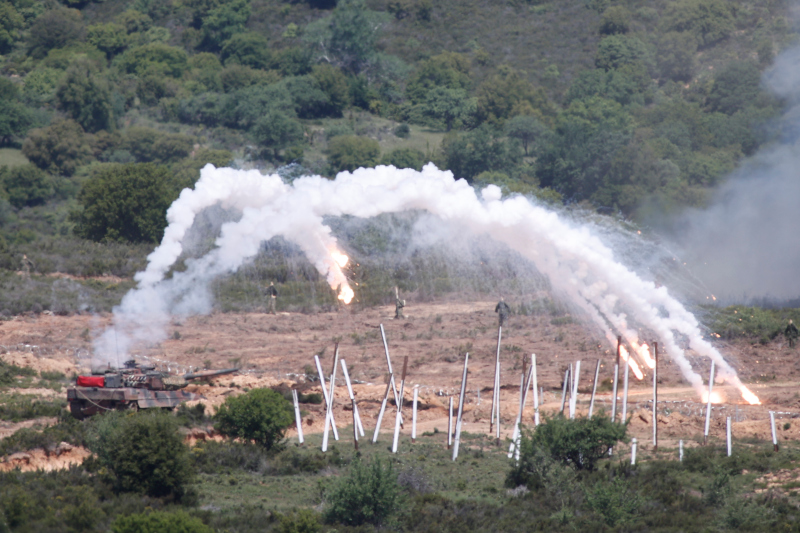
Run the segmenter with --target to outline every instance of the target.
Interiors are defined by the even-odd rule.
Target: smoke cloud
[[[165,338],[170,316],[209,313],[212,306],[210,282],[227,273],[233,272],[256,255],[262,243],[278,236],[298,246],[331,286],[344,292],[349,285],[337,260],[339,245],[323,218],[349,216],[365,219],[388,213],[423,211],[466,234],[491,239],[505,245],[534,265],[550,282],[554,291],[564,296],[589,317],[605,334],[612,347],[616,346],[616,335],[621,335],[646,365],[647,359],[640,346],[637,327],[646,327],[658,336],[662,350],[678,365],[684,376],[702,395],[703,379],[693,371],[680,343],[717,362],[721,377],[739,388],[748,401],[758,401],[742,384],[718,351],[702,337],[696,318],[664,288],[642,278],[619,261],[591,224],[580,224],[519,196],[503,200],[499,187],[490,184],[478,194],[470,185],[429,163],[421,172],[384,166],[340,173],[334,181],[317,176],[297,178],[292,184],[285,184],[278,175],[263,176],[256,171],[242,171],[205,166],[194,190],[184,190],[167,212],[168,224],[162,244],[149,256],[147,268],[135,276],[139,286],[127,294],[114,312],[114,325],[95,341],[96,355],[108,358],[117,350],[127,353],[138,343],[153,343]],[[186,261],[186,271],[170,271],[184,250],[184,240],[199,213],[213,206],[242,213],[238,219],[222,224],[214,249],[199,258]]]
[[[800,297],[800,277],[797,270],[800,258],[800,157],[800,47],[794,47],[779,55],[773,67],[763,76],[765,85],[788,103],[788,109],[780,121],[780,139],[750,159],[732,175],[715,195],[713,202],[707,209],[690,211],[680,218],[681,231],[676,238],[683,258],[716,296],[725,303],[748,303],[770,301],[780,304],[796,303]]]

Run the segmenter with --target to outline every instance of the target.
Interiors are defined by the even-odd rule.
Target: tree
[[[218,50],[222,47],[223,43],[235,35],[243,31],[251,12],[249,0],[228,0],[219,4],[208,12],[202,23],[203,41],[202,46],[207,49]]]
[[[73,213],[71,217],[76,224],[75,233],[81,237],[96,241],[141,242],[157,243],[161,240],[166,223],[166,210],[177,196],[177,192],[172,184],[172,176],[168,168],[150,163],[134,163],[130,164],[108,164],[84,183],[77,199],[82,209]]]
[[[690,81],[693,75],[696,61],[697,41],[693,34],[687,31],[677,32],[672,31],[661,35],[656,52],[656,63],[661,76],[677,81]]]
[[[0,3],[0,54],[6,54],[11,51],[13,47],[19,38],[19,32],[24,28],[25,24],[23,16],[19,13],[11,2]]]
[[[535,141],[546,134],[548,130],[546,126],[533,116],[527,115],[520,115],[511,119],[506,123],[505,130],[506,134],[510,137],[518,139],[522,144],[527,157],[528,151],[529,144]]]
[[[145,494],[152,497],[172,497],[179,499],[186,493],[186,489],[194,474],[188,451],[178,430],[177,420],[168,414],[157,412],[137,413],[111,412],[97,419],[89,439],[89,447],[96,454],[99,465],[105,469],[104,477],[111,485],[115,492],[133,492]]]
[[[328,103],[325,111],[326,115],[334,117],[340,117],[343,111],[350,103],[350,90],[347,78],[341,70],[327,63],[314,66],[311,74],[317,82],[320,89],[328,96]]]
[[[248,32],[234,35],[223,44],[220,55],[222,61],[226,64],[238,64],[247,66],[256,69],[268,69],[273,67],[274,60],[269,49],[269,44],[266,38],[257,33],[252,32]]]
[[[329,505],[325,512],[325,520],[330,523],[339,523],[349,526],[360,526],[366,524],[381,525],[396,512],[398,506],[399,486],[391,462],[382,463],[379,457],[374,457],[368,464],[358,458],[352,463],[348,473],[340,478],[327,497]]]
[[[42,170],[32,164],[9,168],[0,166],[0,176],[3,186],[8,194],[8,201],[16,208],[30,207],[43,204],[53,196],[54,190],[52,179]]]
[[[31,55],[35,58],[40,59],[46,56],[51,49],[60,48],[84,40],[85,32],[80,11],[59,7],[45,12],[36,19],[29,30],[28,44]]]
[[[70,176],[74,173],[77,167],[87,162],[91,155],[91,147],[81,126],[72,119],[55,121],[48,127],[31,130],[22,147],[23,154],[33,163],[40,168],[46,171]]]
[[[757,65],[750,61],[733,61],[722,68],[715,78],[707,99],[707,105],[713,111],[725,113],[730,115],[754,103],[759,93],[761,78]]]
[[[183,510],[175,511],[154,511],[147,513],[140,513],[118,516],[111,524],[111,533],[213,533],[213,529],[205,525],[198,517],[193,517]]]
[[[630,12],[623,6],[612,6],[605,10],[602,16],[600,28],[600,33],[606,35],[619,34],[623,34],[628,32],[630,28]]]
[[[321,90],[315,77],[309,75],[286,78],[282,81],[292,98],[294,104],[294,108],[298,116],[305,119],[314,118],[318,118],[327,115],[331,105],[327,94]]]
[[[474,130],[467,133],[445,137],[442,146],[446,162],[446,168],[452,171],[457,178],[465,178],[470,181],[478,174],[488,171],[509,171],[519,162],[522,155],[518,148],[516,149],[502,138],[499,130],[485,123]]]
[[[145,127],[131,127],[126,132],[121,147],[127,150],[140,162],[170,163],[186,157],[191,153],[194,146],[195,139],[181,134],[175,134],[165,133]]]
[[[32,119],[30,111],[22,103],[18,101],[18,89],[11,81],[5,78],[0,78],[0,146],[10,143],[13,138],[23,136],[31,125]]]
[[[160,43],[151,43],[138,47],[129,49],[115,59],[115,64],[123,71],[131,74],[142,75],[148,72],[152,72],[176,78],[181,77],[188,65],[188,56],[183,49]]]
[[[94,132],[113,128],[113,115],[110,92],[107,83],[97,75],[96,71],[88,62],[78,61],[70,67],[56,92],[56,96],[60,109],[66,112],[82,126],[85,131]]]
[[[87,41],[105,53],[109,59],[123,51],[126,47],[128,43],[128,38],[126,28],[122,24],[116,23],[106,23],[89,26],[87,29]]]
[[[569,419],[559,415],[546,420],[533,431],[527,429],[523,430],[520,446],[520,461],[511,469],[517,473],[513,477],[525,484],[526,472],[536,471],[534,466],[528,464],[530,460],[535,458],[537,449],[542,450],[553,459],[577,470],[594,470],[599,460],[607,456],[608,449],[620,441],[626,441],[626,425],[613,422],[606,416],[601,414],[588,418]]]
[[[409,80],[406,89],[406,94],[413,104],[425,103],[429,91],[435,87],[442,87],[450,89],[460,89],[467,90],[471,87],[470,70],[470,61],[468,57],[454,52],[444,52],[421,62]]]
[[[342,135],[331,139],[328,144],[328,156],[332,171],[336,173],[347,170],[352,171],[362,167],[368,168],[373,167],[378,164],[380,156],[380,147],[377,141],[369,138],[356,136]]]
[[[443,121],[448,132],[458,123],[465,121],[469,117],[475,114],[477,108],[476,101],[468,97],[467,93],[462,89],[450,89],[443,87],[435,87],[428,92],[427,99],[425,105],[426,113]]]
[[[288,114],[276,109],[270,109],[267,114],[258,119],[252,130],[252,136],[257,143],[265,148],[273,151],[273,157],[278,160],[280,151],[292,145],[302,141],[304,132],[301,124],[294,118]]]
[[[617,69],[626,65],[642,64],[648,67],[652,62],[651,54],[647,47],[642,41],[635,37],[620,35],[611,35],[605,37],[600,41],[595,61],[595,65],[599,68],[606,70]]]
[[[526,114],[525,111],[538,111],[544,116],[553,116],[554,112],[543,89],[535,87],[524,77],[523,73],[505,65],[498,68],[498,74],[483,82],[477,89],[477,115],[480,120],[496,124],[518,114]]]
[[[128,9],[116,17],[115,21],[125,27],[127,34],[142,33],[148,30],[152,24],[152,20],[150,16],[133,9]]]
[[[661,20],[661,25],[666,31],[691,32],[701,45],[708,46],[728,37],[735,30],[735,21],[730,2],[723,0],[679,0],[668,3]]]
[[[308,25],[305,32],[305,40],[314,47],[318,48],[324,60],[352,74],[356,75],[374,65],[378,61],[376,45],[380,30],[389,20],[389,14],[373,11],[367,8],[364,0],[340,0],[331,15]]]
[[[294,423],[294,413],[290,402],[283,397],[279,392],[264,388],[258,388],[238,396],[227,398],[214,415],[215,429],[223,435],[252,441],[266,449],[270,450],[278,446],[284,435],[285,429]]]
[[[384,155],[381,160],[381,164],[386,165],[391,165],[400,169],[407,168],[411,168],[419,171],[425,163],[425,154],[419,150],[412,148],[398,148]]]

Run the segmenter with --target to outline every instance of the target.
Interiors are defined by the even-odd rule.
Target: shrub
[[[375,457],[368,464],[358,459],[352,464],[348,473],[340,478],[328,496],[329,505],[325,512],[326,522],[357,526],[365,524],[381,525],[397,511],[399,488],[396,475],[390,462],[384,465],[379,458]]]
[[[83,129],[78,123],[72,120],[57,120],[46,128],[34,129],[29,132],[28,138],[24,141],[22,149],[23,153],[30,161],[43,170],[66,175],[72,175],[79,166],[87,162],[91,154],[91,149]]]
[[[277,518],[279,522],[278,533],[316,533],[321,531],[320,516],[312,510],[304,509],[300,509],[287,514],[277,514]]]
[[[345,170],[352,171],[361,167],[373,167],[378,164],[380,155],[380,147],[377,141],[364,137],[346,135],[333,138],[329,143],[328,148],[329,161],[333,172],[337,173]]]
[[[273,449],[283,438],[285,429],[294,422],[294,413],[291,404],[278,392],[268,389],[254,389],[242,395],[227,398],[214,416],[215,427],[221,434],[231,437],[255,441],[259,445],[269,450]]]
[[[607,525],[611,527],[628,522],[637,514],[642,502],[640,497],[631,490],[627,482],[622,477],[618,477],[609,483],[598,483],[591,492],[587,493],[587,502],[593,510],[602,516]]]
[[[185,495],[187,486],[194,474],[188,451],[178,431],[178,421],[166,413],[135,413],[111,412],[98,418],[89,440],[89,447],[97,456],[97,461],[105,470],[105,477],[116,492],[136,492],[155,497],[169,496],[179,499]]]
[[[43,171],[34,165],[30,164],[11,168],[0,166],[0,179],[8,195],[9,203],[18,208],[37,206],[43,204],[54,195],[53,180]]]
[[[116,533],[163,533],[167,532],[182,533],[213,533],[213,529],[206,525],[198,518],[191,516],[183,510],[171,511],[156,511],[148,513],[140,513],[117,517],[111,525],[111,532]]]
[[[381,164],[394,166],[401,169],[406,168],[410,168],[420,171],[425,162],[425,155],[419,150],[412,148],[398,148],[387,154],[385,154],[381,160]]]
[[[536,449],[542,449],[555,460],[580,470],[593,470],[599,460],[607,454],[609,448],[618,442],[626,439],[626,426],[611,421],[607,416],[597,415],[590,419],[584,418],[568,419],[560,415],[547,420],[533,431],[524,430],[521,441],[519,465],[513,468],[532,471],[533,467],[529,464],[536,456]]]

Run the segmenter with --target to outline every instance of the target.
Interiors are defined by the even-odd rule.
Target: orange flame
[[[725,400],[722,394],[716,390],[711,393],[711,404],[719,404],[724,402]],[[702,395],[702,402],[707,404],[708,400],[708,392],[704,391]]]
[[[354,292],[347,283],[341,286],[340,292],[337,298],[342,301],[346,304],[349,304],[352,300],[354,296]]]
[[[336,250],[331,251],[331,256],[336,263],[340,268],[344,268],[348,264],[349,260],[348,256]]]
[[[751,405],[760,405],[761,403],[758,397],[743,385],[740,385],[739,389],[744,399]]]
[[[627,362],[637,379],[642,380],[644,376],[638,365],[634,359],[630,357],[625,347],[620,345],[620,355],[623,360]]]
[[[638,350],[636,350],[636,346],[634,344],[634,348],[647,366],[652,369],[656,368],[655,367],[655,360],[651,355],[649,350],[649,346],[645,343],[640,346]]]
[[[349,257],[334,248],[330,248],[329,251],[332,262],[329,267],[328,280],[332,288],[337,289],[339,293],[337,298],[347,305],[351,302],[355,295],[353,290],[350,286],[346,277],[342,270],[349,262]]]

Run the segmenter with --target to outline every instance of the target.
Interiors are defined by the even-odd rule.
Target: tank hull
[[[201,395],[181,390],[152,390],[141,388],[125,387],[113,388],[91,387],[72,387],[67,390],[67,397],[72,415],[79,420],[103,411],[114,410],[131,410],[159,408],[164,409],[173,409],[182,403],[202,399]]]

